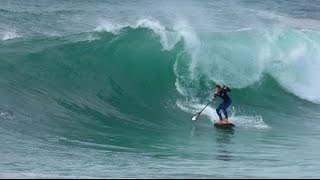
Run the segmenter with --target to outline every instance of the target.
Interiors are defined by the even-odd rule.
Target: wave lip
[[[181,36],[177,33],[169,30],[158,21],[154,20],[145,19],[141,19],[136,22],[131,24],[129,23],[120,24],[118,23],[109,23],[111,22],[104,21],[97,27],[93,30],[99,32],[103,31],[110,32],[114,34],[119,34],[122,29],[129,27],[134,29],[141,28],[146,28],[152,30],[153,32],[154,33],[160,37],[160,41],[162,45],[164,50],[172,50],[177,43],[181,40]]]

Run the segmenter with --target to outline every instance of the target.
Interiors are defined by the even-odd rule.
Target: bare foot
[[[223,120],[216,120],[215,123],[222,124],[223,124]]]

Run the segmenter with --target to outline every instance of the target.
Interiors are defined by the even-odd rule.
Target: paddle
[[[197,119],[205,108],[214,100],[211,99],[203,109],[199,112],[195,114],[192,118],[193,121],[197,120]]]

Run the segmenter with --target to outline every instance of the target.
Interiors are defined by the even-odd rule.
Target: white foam
[[[178,79],[176,79],[175,86],[176,86],[176,90],[182,95],[186,96],[187,94],[180,84]]]
[[[279,42],[278,38],[285,38],[288,34],[281,33],[274,35],[276,36],[270,43],[269,41],[270,47],[274,47],[274,51],[271,56],[272,60],[268,62],[271,68],[265,70],[276,79],[280,84],[285,89],[290,92],[303,99],[316,103],[320,103],[320,85],[318,82],[318,78],[320,75],[320,43],[313,39],[307,36],[304,31],[295,31],[288,37],[291,38],[287,43],[285,48],[279,44],[284,42]],[[320,39],[320,36],[317,37]]]
[[[175,85],[176,89],[181,95],[186,96],[188,95],[185,88],[180,84],[180,80],[179,79],[183,77],[180,77],[178,70],[178,66],[181,55],[185,53],[185,51],[181,51],[183,52],[178,53],[175,61],[174,68],[174,72],[176,76],[176,80]]]
[[[182,95],[189,99],[193,100],[197,100],[197,98],[192,96],[190,92],[194,91],[184,82],[190,82],[190,83],[195,80],[196,80],[197,71],[196,70],[198,62],[198,56],[201,45],[200,41],[196,33],[192,27],[193,26],[190,26],[188,22],[182,19],[177,19],[175,22],[174,26],[174,30],[178,32],[178,33],[182,38],[184,42],[185,46],[185,50],[181,52],[177,55],[176,61],[174,65],[174,72],[176,76],[176,83],[175,81],[176,90]],[[180,69],[179,65],[180,61],[183,64],[187,64],[188,68],[184,68],[180,73]],[[181,56],[187,54],[190,58],[187,62],[186,59],[182,59]]]
[[[15,30],[9,30],[11,31],[2,32],[1,34],[2,38],[0,39],[4,40],[8,40],[21,37],[21,36],[17,34]]]
[[[177,42],[181,41],[181,36],[177,33],[176,32],[167,30],[159,21],[146,19],[141,19],[137,21],[138,22],[132,24],[128,23],[121,24],[106,22],[108,21],[103,21],[96,29],[95,27],[95,31],[105,31],[117,34],[121,31],[120,30],[126,27],[130,27],[135,29],[138,28],[146,28],[151,30],[160,37],[160,41],[162,45],[164,50],[169,50],[173,49]]]
[[[196,34],[194,30],[187,22],[187,21],[181,19],[177,21],[174,26],[175,31],[176,31],[182,36],[186,46],[186,48],[191,57],[191,62],[189,66],[189,68],[191,79],[194,79],[195,77],[195,69],[198,62],[198,55],[201,43]]]
[[[91,42],[98,39],[99,38],[93,35],[90,34],[86,37],[88,38],[84,40],[87,41]]]
[[[14,117],[14,115],[11,111],[0,109],[0,120],[12,120]]]
[[[231,116],[232,122],[236,125],[242,127],[252,128],[261,129],[266,129],[271,128],[266,124],[265,124],[262,117],[260,116]]]
[[[121,29],[129,25],[125,24],[121,24],[111,23],[107,21],[102,21],[99,26],[94,29],[94,31],[102,32],[103,31],[110,32],[114,34],[118,34]]]

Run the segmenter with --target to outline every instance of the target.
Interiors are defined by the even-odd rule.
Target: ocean
[[[320,178],[320,82],[320,0],[275,0],[261,1],[239,0],[230,1],[224,0],[175,0],[171,1],[157,0],[62,0],[1,0],[0,6],[0,178]],[[223,101],[217,98],[202,113],[196,122],[190,119],[207,104],[214,92],[214,85],[228,83],[232,104],[228,110],[230,122],[236,124],[232,131],[214,128],[213,122],[218,119],[215,109]]]

